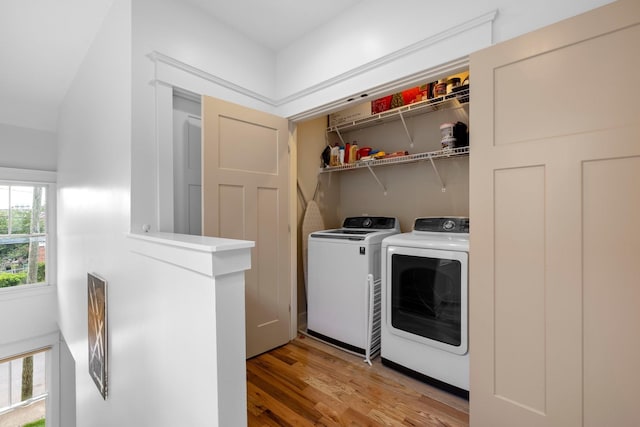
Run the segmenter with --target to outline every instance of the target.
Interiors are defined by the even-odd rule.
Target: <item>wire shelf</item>
[[[469,88],[468,86],[458,91],[441,97],[425,100],[375,114],[368,117],[327,127],[327,132],[337,132],[350,131],[380,124],[389,121],[396,120],[416,114],[421,114],[439,110],[459,107],[464,104],[469,102]]]
[[[434,159],[449,158],[467,155],[469,154],[469,146],[450,149],[440,150],[429,152],[419,153],[396,157],[379,159],[361,160],[354,163],[330,167],[320,168],[320,173],[326,173],[350,170],[380,166],[402,164]]]

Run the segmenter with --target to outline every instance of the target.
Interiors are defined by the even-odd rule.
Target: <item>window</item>
[[[44,426],[46,417],[48,393],[47,374],[47,359],[50,355],[50,350],[47,349],[5,360],[0,361],[0,425],[15,425]]]
[[[47,283],[48,235],[48,185],[34,184],[23,184],[0,182],[0,289],[29,284]]]

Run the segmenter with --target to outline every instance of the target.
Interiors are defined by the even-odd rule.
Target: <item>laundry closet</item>
[[[401,92],[374,99],[358,98],[353,107],[311,121],[298,124],[298,139],[304,142],[298,145],[298,163],[299,179],[305,198],[315,197],[328,227],[338,226],[345,217],[365,215],[380,216],[396,216],[400,221],[402,231],[410,231],[415,218],[427,216],[469,216],[468,150],[454,150],[448,155],[442,152],[443,139],[440,127],[446,123],[469,123],[468,70],[456,73],[461,88],[460,97],[450,90],[449,96],[433,97],[433,88],[439,81],[450,80],[451,74],[403,91],[416,97],[399,101]],[[384,156],[336,167],[322,167],[321,153],[325,147],[357,145],[358,149],[370,148],[373,155],[377,150],[384,152]],[[401,102],[399,107],[385,109],[385,103]],[[313,190],[317,178],[318,192]]]
[[[343,225],[338,229],[308,233],[308,211],[316,208],[305,196],[301,184],[298,190],[306,206],[301,231],[302,265],[307,265],[304,292],[307,311],[301,317],[299,325],[307,334],[364,357],[367,362],[379,355],[383,364],[464,397],[469,395],[468,316],[469,156],[469,72],[465,70],[357,104],[327,116],[323,130],[319,122],[316,131],[324,133],[324,145],[317,135],[316,170],[318,177],[312,200],[323,208],[330,227]],[[299,128],[300,150],[306,149],[305,127],[303,123]],[[395,223],[394,231],[385,226],[374,230],[376,223]],[[299,165],[299,169],[307,171],[314,165]]]
[[[469,117],[469,71],[462,69],[435,76],[427,82],[377,97],[362,96],[353,100],[353,106],[297,125],[298,146],[297,150],[298,188],[298,225],[302,220],[306,206],[313,199],[319,207],[326,229],[341,227],[344,218],[366,215],[398,218],[402,232],[411,232],[416,218],[435,216],[469,217],[469,141],[458,135],[457,145],[445,139],[446,124],[459,124],[466,134]],[[304,274],[306,238],[299,228],[298,285],[299,324],[303,329],[306,322],[305,278]],[[332,158],[323,158],[323,151],[332,149],[341,151],[342,164],[331,166]],[[363,159],[355,161],[354,156],[357,152]]]

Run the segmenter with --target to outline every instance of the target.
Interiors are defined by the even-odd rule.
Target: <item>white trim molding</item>
[[[164,64],[192,75],[203,80],[210,82],[256,100],[274,106],[278,106],[277,101],[267,97],[222,78],[203,70],[197,68],[169,56],[153,50],[148,56],[151,60],[157,64]],[[168,77],[159,72],[157,65],[156,68],[155,83],[163,83],[171,86],[175,86],[171,82],[164,80]]]
[[[277,107],[310,95],[311,94],[354,78],[393,62],[397,61],[421,51],[443,41],[467,32],[481,25],[493,22],[499,11],[495,10],[458,25],[449,28],[441,32],[374,60],[295,93],[274,102]]]
[[[325,90],[339,87],[345,83],[374,72],[395,63],[402,63],[411,57],[433,49],[444,42],[459,41],[460,36],[469,34],[469,39],[477,39],[474,32],[480,27],[490,24],[483,30],[483,37],[473,45],[457,47],[457,59],[448,58],[442,59],[432,67],[427,67],[417,71],[412,70],[404,77],[374,89],[375,93],[382,93],[405,83],[409,84],[421,78],[434,76],[437,71],[445,71],[469,64],[465,56],[477,49],[491,45],[492,41],[492,24],[498,13],[497,9],[462,23],[454,26],[441,32],[374,60],[279,99],[271,98],[258,93],[160,52],[154,51],[147,56],[155,63],[155,74],[153,84],[165,85],[196,93],[203,83],[227,90],[254,101],[250,104],[267,106],[264,110],[276,114],[280,108],[286,112],[292,108],[281,108],[290,106],[312,95]],[[292,118],[300,117],[305,118],[311,115],[302,113],[311,109],[305,108],[284,116]],[[319,112],[326,109],[332,102],[322,102],[322,106],[316,105],[310,110]],[[334,100],[334,109],[347,104]],[[194,77],[198,84],[192,84]],[[455,50],[447,46],[448,51]],[[341,99],[348,94],[342,94]]]
[[[48,183],[56,183],[57,179],[57,172],[37,170],[1,167],[0,168],[0,180],[7,181],[29,182]]]

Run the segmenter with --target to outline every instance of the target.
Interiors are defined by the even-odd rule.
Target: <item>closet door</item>
[[[640,1],[620,1],[471,55],[472,80],[470,182],[470,357],[471,367],[470,410],[472,426],[640,426],[637,398],[640,394],[640,340],[637,333],[640,322],[640,235],[640,87],[637,76],[640,69]]]
[[[251,269],[245,273],[246,351],[247,359],[287,343],[290,338],[290,305],[291,301],[289,211],[289,155],[288,151],[289,133],[288,123],[286,119],[207,96],[202,97],[203,144],[203,235],[251,240],[256,244],[252,251]]]

